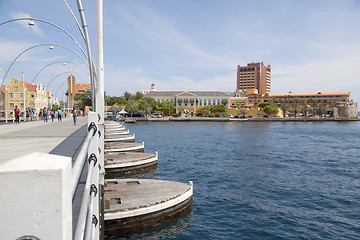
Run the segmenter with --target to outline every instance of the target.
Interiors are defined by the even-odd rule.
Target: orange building
[[[237,68],[237,90],[246,91],[252,91],[257,90],[259,94],[263,94],[270,93],[271,75],[271,65],[264,66],[263,62],[258,62],[256,63],[250,63],[246,66],[242,66],[238,65]]]

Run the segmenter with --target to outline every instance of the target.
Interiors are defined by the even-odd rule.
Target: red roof
[[[36,92],[37,85],[34,85],[30,83],[26,82],[25,81],[25,86],[28,90],[30,92]],[[19,80],[18,80],[21,85],[23,85],[23,81]]]
[[[75,84],[75,93],[83,93],[87,91],[90,91],[91,89],[91,84]]]

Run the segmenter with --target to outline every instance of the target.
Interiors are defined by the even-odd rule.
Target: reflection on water
[[[266,122],[223,122],[214,123],[202,122],[174,123],[170,122],[158,123],[138,123],[128,126],[130,132],[136,133],[136,142],[145,142],[145,152],[159,152],[158,168],[146,173],[138,174],[135,178],[150,178],[187,183],[191,179],[194,183],[193,210],[186,215],[166,225],[149,232],[125,236],[130,239],[288,239],[360,239],[360,199],[359,195],[360,181],[360,153],[359,148],[360,122],[339,123],[335,122]]]
[[[193,220],[193,213],[194,209],[193,208],[189,208],[188,210],[179,217],[165,224],[142,233],[138,233],[134,234],[126,235],[120,237],[114,238],[109,238],[112,239],[116,240],[127,239],[140,239],[147,240],[166,239],[164,238],[170,239],[176,236],[181,236],[179,235],[185,234],[186,228],[192,224]]]

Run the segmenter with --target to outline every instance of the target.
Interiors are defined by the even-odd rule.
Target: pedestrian
[[[14,111],[15,116],[15,120],[16,124],[19,124],[20,122],[20,114],[19,116],[20,112],[20,108],[19,110],[16,104]]]
[[[73,107],[72,113],[74,124],[75,125],[76,125],[77,115],[77,111],[75,107]]]
[[[62,112],[60,108],[57,110],[58,118],[58,122],[61,121],[62,121]]]
[[[55,114],[54,110],[52,109],[50,112],[51,117],[52,121],[53,122],[54,122]]]
[[[44,107],[43,112],[43,116],[44,122],[47,122],[48,120],[48,113],[46,107]]]
[[[65,109],[64,114],[65,119],[67,115],[67,111]]]

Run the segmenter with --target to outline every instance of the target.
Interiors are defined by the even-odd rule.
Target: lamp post
[[[95,79],[96,77],[94,64],[92,60],[90,46],[89,38],[84,14],[84,10],[82,7],[81,0],[77,0],[77,4],[78,6],[81,19],[83,26],[84,31],[81,30],[80,26],[66,1],[66,0],[63,1],[72,15],[79,29],[79,31],[87,47],[87,55],[84,51],[80,45],[72,35],[68,33],[68,32],[59,26],[55,24],[45,20],[34,18],[18,18],[10,20],[0,23],[0,26],[4,24],[16,21],[25,21],[23,20],[29,21],[28,24],[29,26],[33,26],[35,25],[34,21],[37,21],[48,24],[55,27],[63,32],[69,36],[78,46],[81,50],[83,54],[87,59],[89,63],[88,65],[90,74],[91,83],[92,101],[93,108],[95,108]],[[5,80],[3,80],[2,85],[4,81]],[[4,78],[5,79],[6,75]]]
[[[34,27],[32,26],[36,26],[35,25],[34,21],[37,21],[45,23],[55,27],[63,32],[71,38],[77,45],[81,50],[81,51],[86,58],[87,56],[85,52],[82,48],[81,46],[71,34],[66,31],[66,30],[55,24],[45,20],[34,18],[30,18],[26,17],[24,18],[17,18],[6,21],[0,23],[0,26],[11,22],[20,21],[28,21],[28,25]],[[84,39],[83,33],[82,36]]]
[[[61,61],[57,61],[59,62],[55,62],[48,64],[47,65],[40,69],[31,82],[31,84],[32,84],[40,73],[46,68],[52,65],[62,63],[64,66],[68,64],[68,63],[76,65],[80,67],[88,74],[90,73],[84,68],[84,67],[79,64],[78,64],[71,62]]]
[[[96,110],[95,99],[96,98],[95,93],[94,71],[94,70],[92,58],[90,46],[90,44],[88,32],[86,21],[84,13],[84,10],[82,6],[81,0],[77,0],[77,3],[81,21],[85,37],[85,42],[87,49],[87,53],[89,64],[90,76],[91,80],[91,84],[92,102],[93,110],[97,111]]]
[[[70,48],[62,45],[56,44],[52,44],[46,43],[48,44],[43,44],[35,45],[31,47],[30,47],[23,51],[18,55],[17,56],[13,61],[7,70],[3,79],[1,85],[2,86],[6,78],[8,73],[13,65],[20,56],[26,52],[34,48],[44,46],[49,46],[49,49],[52,50],[54,49],[54,45],[55,46],[61,47],[70,51],[74,53],[79,57],[80,57],[82,61],[86,64],[88,63],[77,53],[77,52]]]
[[[22,73],[23,89],[23,94],[24,110],[24,123],[26,120],[26,99],[25,88],[24,73],[23,71]]]

